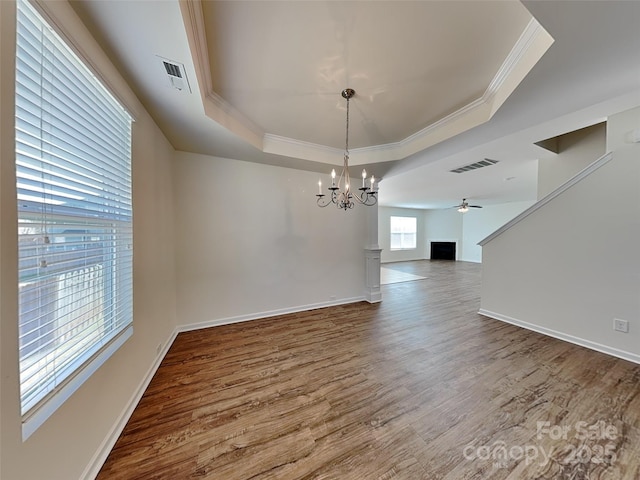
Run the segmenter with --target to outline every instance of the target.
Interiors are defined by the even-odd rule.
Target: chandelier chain
[[[345,154],[348,158],[349,154],[349,117],[350,103],[350,99],[348,96],[347,100],[346,111],[346,129],[345,150]]]

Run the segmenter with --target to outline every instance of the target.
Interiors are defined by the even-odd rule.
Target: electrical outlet
[[[613,322],[613,326],[614,330],[620,332],[624,333],[628,333],[629,331],[629,322],[626,320],[614,318]]]

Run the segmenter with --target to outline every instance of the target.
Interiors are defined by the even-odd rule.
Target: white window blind
[[[37,410],[75,381],[94,362],[131,332],[132,314],[131,117],[31,5],[24,0],[19,0],[17,6],[16,100],[16,159],[19,248],[19,343],[21,402],[23,417]]]
[[[411,249],[416,249],[417,217],[402,217],[390,216],[390,250]]]

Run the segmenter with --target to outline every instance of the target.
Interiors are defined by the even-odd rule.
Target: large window
[[[23,437],[28,436],[24,426],[37,416],[30,428],[34,429],[94,371],[131,333],[132,317],[132,216],[131,193],[131,117],[28,2],[19,0],[17,6],[16,96],[16,160],[19,246],[19,354]]]
[[[404,217],[390,216],[390,250],[415,249],[416,247],[417,225],[417,217]]]

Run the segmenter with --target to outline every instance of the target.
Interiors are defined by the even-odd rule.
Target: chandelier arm
[[[317,205],[321,207],[325,207],[331,204],[338,205],[338,200],[339,194],[335,193],[339,190],[338,187],[329,187],[330,195],[325,199],[327,195],[323,194],[316,194],[317,200]]]
[[[377,202],[376,192],[368,191],[369,189],[368,187],[359,188],[361,194],[357,195],[353,195],[357,202],[363,205],[370,206],[375,205]]]
[[[339,177],[337,186],[341,189],[342,189],[343,185],[345,185],[349,182],[348,175],[348,170],[345,170],[344,166],[344,162],[343,164],[343,168]]]
[[[323,194],[319,194],[315,196],[319,198],[317,198],[317,204],[318,206],[323,208],[331,204],[332,202],[328,199],[324,200],[325,195]]]
[[[348,156],[346,153],[345,156],[343,166],[343,173],[345,182],[344,186],[345,190],[343,191],[350,191],[351,187],[351,183],[350,178],[348,167]]]

